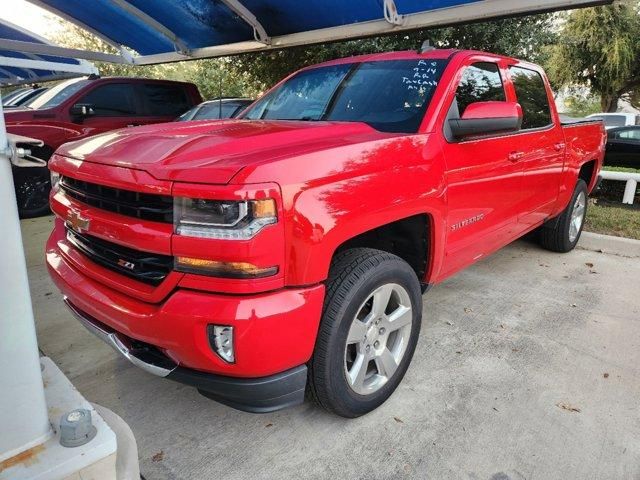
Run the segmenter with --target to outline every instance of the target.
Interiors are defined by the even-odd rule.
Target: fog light
[[[234,363],[235,361],[233,337],[233,327],[229,326],[209,325],[208,328],[209,341],[212,349],[225,361],[229,363]]]

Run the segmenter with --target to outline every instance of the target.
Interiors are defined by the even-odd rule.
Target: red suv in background
[[[55,150],[64,143],[119,128],[171,121],[203,100],[195,84],[179,82],[136,78],[106,77],[91,76],[65,81],[51,88],[30,104],[28,108],[12,110],[4,113],[8,132],[42,140],[45,146],[31,149],[33,156],[47,161]],[[47,167],[14,168],[13,173],[18,207],[21,217],[26,218],[45,214],[49,211],[48,196],[51,186]]]

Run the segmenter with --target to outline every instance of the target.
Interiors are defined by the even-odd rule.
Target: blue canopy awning
[[[156,28],[148,22],[149,17],[162,25],[186,46],[188,50],[254,40],[253,27],[229,7],[234,3],[220,0],[190,0],[181,2],[172,0],[128,0],[128,4],[145,15],[136,15],[121,2],[110,0],[45,0],[38,2],[75,19],[115,43],[128,46],[141,55],[175,52],[175,44],[167,33]],[[269,37],[273,37],[382,19],[383,15],[383,0],[326,0],[322,1],[302,0],[242,0],[241,4],[254,15]],[[482,1],[481,0],[396,0],[399,13],[408,14]]]
[[[227,55],[385,34],[419,28],[427,28],[486,19],[607,3],[613,0],[89,0],[27,0],[89,31],[117,49],[119,54],[109,56],[109,61],[121,63],[150,64]],[[81,53],[77,51],[75,56],[92,60],[105,60],[104,53],[90,52]],[[13,44],[34,51],[39,51],[31,46],[22,44]],[[0,36],[0,48],[4,40]]]
[[[85,61],[72,58],[43,54],[27,53],[17,50],[0,48],[0,85],[16,85],[68,78],[96,72],[95,66]],[[16,41],[33,43],[43,45],[49,45],[47,41],[40,37],[6,21],[0,21],[0,38]]]

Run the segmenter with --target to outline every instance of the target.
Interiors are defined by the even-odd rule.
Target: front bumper
[[[305,364],[310,358],[315,344],[324,296],[324,285],[293,289],[282,289],[266,293],[247,295],[218,294],[177,288],[157,303],[149,303],[112,288],[86,274],[61,247],[64,240],[54,231],[47,244],[47,265],[53,280],[72,305],[85,316],[93,319],[123,337],[153,346],[177,366],[210,374],[253,379],[278,374]],[[206,328],[212,324],[232,326],[234,330],[235,364],[226,363],[211,348]],[[114,273],[114,281],[120,276]]]
[[[266,413],[298,404],[303,402],[307,375],[307,367],[302,365],[271,376],[252,379],[228,377],[201,372],[179,366],[173,362],[152,346],[142,344],[126,337],[98,321],[76,307],[66,296],[64,301],[75,316],[88,330],[113,348],[125,358],[138,367],[152,374],[171,379],[178,382],[196,387],[200,393],[219,402],[240,410],[256,413]]]

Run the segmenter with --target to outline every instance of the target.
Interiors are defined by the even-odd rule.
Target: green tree
[[[564,102],[567,114],[572,117],[585,117],[591,114],[597,113],[602,111],[600,108],[600,99],[591,95],[585,96],[580,94],[568,95]]]
[[[553,30],[553,15],[544,14],[427,30],[418,30],[385,36],[327,44],[323,44],[248,54],[231,58],[230,63],[236,71],[245,73],[255,82],[265,88],[272,85],[289,73],[307,65],[351,55],[383,52],[397,50],[419,49],[423,41],[428,39],[434,45],[440,48],[453,48],[481,50],[518,57],[536,62],[542,62],[548,45],[553,44],[555,37]]]
[[[551,50],[548,69],[555,86],[587,85],[592,92],[600,97],[600,109],[605,112],[616,112],[618,101],[622,96],[631,95],[640,87],[640,2],[633,0],[612,5],[573,11],[567,15],[556,45]]]

